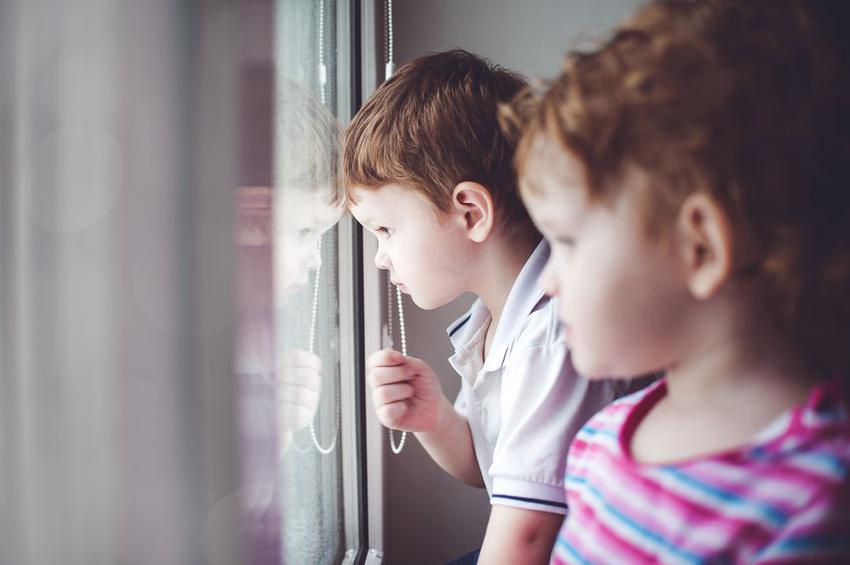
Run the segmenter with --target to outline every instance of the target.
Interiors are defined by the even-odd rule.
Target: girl
[[[846,393],[850,328],[850,180],[844,164],[850,163],[848,57],[840,42],[839,17],[823,15],[841,3],[785,0],[740,2],[718,1],[651,3],[597,51],[570,55],[564,72],[541,97],[526,95],[513,105],[514,124],[523,128],[517,156],[523,197],[539,229],[552,244],[552,255],[540,283],[557,298],[576,369],[591,378],[665,372],[661,381],[602,410],[578,434],[569,451],[566,485],[569,510],[553,554],[553,562],[766,562],[850,560],[850,423]]]

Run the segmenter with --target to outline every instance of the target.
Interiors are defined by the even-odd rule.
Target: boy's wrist
[[[452,414],[454,413],[454,408],[453,406],[444,395],[441,395],[438,406],[437,425],[437,430],[441,435],[445,430]]]
[[[454,412],[453,406],[444,395],[441,395],[437,403],[434,425],[432,429],[421,432],[435,438],[442,437],[446,432],[450,426],[452,413]]]

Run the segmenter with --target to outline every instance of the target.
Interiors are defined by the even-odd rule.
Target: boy
[[[419,58],[407,64],[379,88],[355,118],[346,133],[343,170],[347,201],[354,217],[378,238],[377,267],[390,270],[391,280],[419,306],[428,310],[447,304],[466,291],[479,296],[470,311],[447,329],[456,353],[449,360],[463,381],[454,407],[443,394],[437,377],[425,362],[388,349],[373,354],[367,362],[368,379],[379,420],[388,427],[414,432],[431,457],[446,471],[470,485],[487,488],[492,508],[479,560],[486,563],[546,563],[566,509],[563,487],[564,459],[571,437],[592,414],[615,398],[615,389],[605,382],[590,383],[573,371],[554,303],[535,286],[549,252],[518,199],[512,165],[513,147],[498,129],[497,105],[508,102],[526,85],[518,76],[464,51],[455,50]]]

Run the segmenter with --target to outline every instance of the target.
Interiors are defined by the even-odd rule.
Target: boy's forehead
[[[357,220],[364,223],[371,222],[374,214],[374,210],[376,203],[372,194],[373,190],[356,187],[351,189],[351,197],[349,203],[349,210]]]
[[[415,192],[399,184],[388,184],[377,188],[356,187],[352,188],[353,203],[350,207],[353,214],[360,219],[369,219],[373,216],[383,216],[396,213],[401,208],[410,209],[424,203],[423,199]]]

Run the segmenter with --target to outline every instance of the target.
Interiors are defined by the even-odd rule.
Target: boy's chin
[[[438,307],[438,305],[436,305],[431,302],[426,300],[422,300],[411,294],[410,297],[412,302],[419,308],[423,310],[432,310]]]
[[[415,305],[421,309],[426,310],[433,310],[442,306],[446,304],[446,301],[436,300],[430,297],[423,297],[419,295],[408,292],[406,292],[410,297],[412,301]]]

